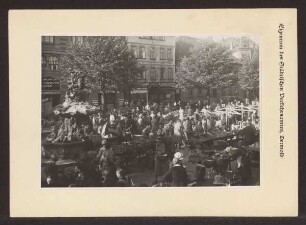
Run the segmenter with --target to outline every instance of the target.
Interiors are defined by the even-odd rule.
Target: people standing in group
[[[235,104],[235,100],[227,102],[220,102],[217,107],[218,114],[211,111],[212,105],[205,105],[200,102],[193,104],[188,103],[185,108],[181,102],[177,102],[178,110],[173,105],[167,104],[165,107],[162,103],[148,106],[153,111],[146,111],[145,107],[129,108],[129,111],[123,113],[119,110],[112,110],[107,116],[103,117],[101,113],[91,116],[90,125],[77,126],[75,118],[65,120],[60,128],[54,135],[56,140],[72,140],[72,134],[76,134],[84,136],[89,136],[93,134],[99,133],[103,139],[101,148],[98,154],[96,155],[98,163],[97,163],[102,186],[120,186],[124,187],[129,186],[129,182],[124,170],[118,170],[116,175],[116,166],[123,166],[119,163],[114,164],[114,154],[110,142],[105,139],[116,136],[122,141],[128,131],[134,134],[142,134],[147,137],[152,137],[151,141],[156,140],[154,160],[154,182],[160,181],[160,177],[164,175],[169,167],[169,156],[178,153],[183,153],[184,157],[173,159],[170,168],[170,175],[165,176],[165,180],[171,180],[172,185],[177,186],[184,186],[188,181],[177,181],[182,179],[183,175],[178,175],[184,173],[182,167],[192,151],[190,146],[190,140],[200,137],[204,135],[208,137],[218,131],[214,127],[215,121],[217,117],[224,130],[226,125],[233,123],[237,120],[237,115],[226,115],[221,112],[225,105],[233,110],[238,107]],[[247,149],[247,146],[257,140],[256,129],[252,122],[256,115],[254,115],[257,111],[252,111],[250,115],[252,119],[248,122],[247,126],[238,133],[243,137],[243,144]],[[247,180],[249,168],[249,157],[242,158],[245,165],[241,170],[243,175]],[[80,180],[83,180],[83,172],[78,175]],[[93,133],[90,126],[95,129]]]

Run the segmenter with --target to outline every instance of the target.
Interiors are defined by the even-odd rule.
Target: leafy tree
[[[190,50],[191,54],[190,57],[184,57],[181,61],[180,67],[177,73],[177,83],[178,87],[182,88],[197,87],[206,88],[208,91],[208,95],[210,95],[210,90],[228,87],[233,85],[237,83],[238,79],[237,75],[239,66],[239,64],[236,59],[232,56],[232,52],[222,44],[210,41],[202,41]]]
[[[70,70],[79,71],[81,75],[86,77],[87,83],[87,87],[91,90],[99,91],[102,95],[102,104],[104,101],[104,96],[107,91],[121,91],[126,94],[130,92],[137,85],[137,81],[141,73],[141,69],[139,68],[137,60],[129,46],[125,37],[120,37],[106,36],[94,37],[83,37],[83,43],[73,43],[69,45],[65,53],[61,59],[60,68],[64,76],[63,76],[65,80],[70,79]]]
[[[241,88],[241,89],[246,90],[252,93],[258,97],[259,83],[259,50],[257,49],[256,48],[251,58],[246,57],[242,59],[242,66],[240,71],[239,72],[239,79],[238,83]]]

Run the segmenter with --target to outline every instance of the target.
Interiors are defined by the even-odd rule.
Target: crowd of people
[[[197,167],[195,175],[191,179],[188,173],[190,167],[188,157],[196,149],[191,139],[202,137],[211,137],[222,134],[231,133],[241,134],[242,138],[238,146],[240,154],[237,158],[241,166],[246,168],[243,173],[250,168],[247,163],[247,147],[256,141],[255,133],[259,128],[259,112],[255,109],[258,104],[258,100],[251,102],[247,100],[245,102],[234,100],[230,102],[219,101],[213,104],[201,101],[193,104],[177,102],[173,104],[154,104],[143,106],[139,105],[134,107],[110,110],[106,113],[101,112],[91,115],[80,123],[75,117],[65,118],[62,124],[58,127],[47,137],[47,141],[54,143],[67,143],[75,141],[88,141],[91,134],[101,137],[101,148],[95,157],[89,162],[85,157],[75,165],[70,184],[65,184],[71,187],[86,186],[112,186],[123,187],[134,186],[133,181],[128,177],[126,168],[116,165],[113,149],[113,146],[130,140],[137,135],[156,140],[154,163],[154,177],[153,185],[160,183],[167,183],[171,186],[185,186],[200,183],[203,176],[203,167]],[[55,165],[56,160],[53,156],[52,162],[47,169],[47,179],[44,183],[45,186],[58,186],[58,172]],[[144,186],[152,184],[142,184],[139,186]],[[226,147],[225,152],[230,149]]]

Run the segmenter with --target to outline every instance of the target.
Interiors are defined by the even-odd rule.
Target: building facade
[[[132,92],[132,101],[135,102],[149,103],[156,102],[170,102],[175,100],[177,94],[175,87],[175,36],[128,36],[127,40],[130,46],[138,60],[140,65],[143,69],[143,73],[139,83],[139,87]]]
[[[154,102],[169,102],[174,100],[176,95],[175,82],[175,37],[161,36],[127,36],[127,40],[130,47],[139,61],[139,66],[143,68],[143,73],[137,89],[132,91],[132,100],[135,104],[140,102],[143,104]],[[67,84],[61,79],[62,75],[59,69],[60,58],[65,52],[68,45],[72,43],[82,42],[84,38],[75,36],[42,36],[42,52],[41,61],[42,85],[42,113],[48,113],[51,109],[64,101],[65,95],[67,88]],[[123,101],[122,93],[106,93],[105,98],[105,105],[109,108],[122,105]],[[95,105],[101,104],[101,93],[92,92],[88,97],[87,101]]]
[[[188,88],[181,90],[180,99],[185,102],[195,102],[199,100],[208,100],[208,96],[210,96],[210,101],[218,101],[219,99],[223,99],[231,101],[233,99],[243,99],[249,97],[249,92],[241,89],[238,84],[233,86],[221,89],[217,89],[211,90],[210,95],[206,89],[198,87]],[[243,36],[239,38],[229,38],[221,40],[221,44],[222,44],[232,51],[232,56],[238,64],[244,58],[252,58],[254,51],[258,46],[251,40],[247,36]],[[180,42],[177,42],[176,47],[176,53],[177,51],[176,60],[176,69],[179,70],[180,65],[180,61],[184,56],[188,57],[190,54],[189,49],[193,47],[192,43],[196,43],[199,39],[185,37],[184,39],[180,39]],[[184,46],[184,51],[180,50],[181,46]]]
[[[61,81],[61,73],[59,69],[59,63],[61,56],[65,53],[67,46],[71,43],[81,42],[83,37],[59,36],[42,36],[41,41],[42,52],[41,59],[41,70],[42,82],[41,86],[42,94],[42,113],[45,114],[49,113],[51,108],[56,106],[64,101],[65,95],[67,88],[67,84]]]

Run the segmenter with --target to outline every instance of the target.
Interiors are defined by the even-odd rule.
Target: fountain
[[[85,101],[87,93],[90,92],[86,89],[85,76],[80,74],[78,71],[70,71],[71,81],[65,96],[65,101],[61,104],[53,108],[53,114],[61,116],[62,122],[58,128],[53,129],[53,133],[47,137],[42,139],[42,146],[46,155],[54,155],[61,159],[76,159],[84,152],[92,150],[93,143],[90,137],[90,134],[93,130],[91,121],[89,115],[98,112],[99,108],[90,104]]]

